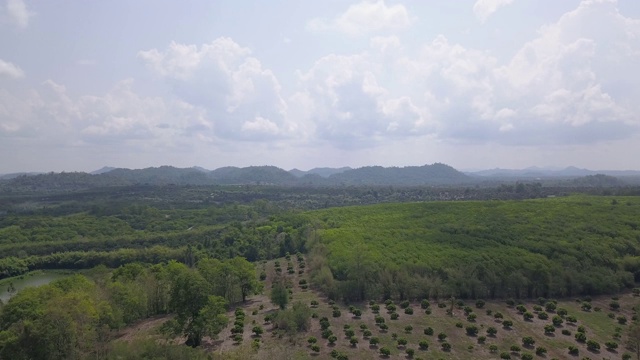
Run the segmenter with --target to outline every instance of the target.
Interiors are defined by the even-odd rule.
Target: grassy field
[[[290,336],[281,334],[274,330],[272,323],[264,323],[265,316],[277,310],[268,297],[271,281],[276,274],[273,261],[259,265],[268,275],[265,281],[265,294],[254,296],[242,307],[246,315],[242,341],[234,340],[229,327],[215,340],[207,341],[205,347],[215,358],[234,359],[250,358],[257,359],[330,359],[333,350],[346,356],[350,359],[497,359],[506,353],[513,359],[524,358],[529,354],[538,359],[621,359],[626,350],[624,345],[633,314],[632,308],[640,303],[640,299],[630,293],[614,297],[595,297],[591,299],[564,299],[557,301],[556,311],[548,311],[549,318],[545,321],[538,318],[540,311],[535,310],[538,301],[527,301],[510,306],[504,301],[487,301],[481,308],[477,308],[475,301],[453,302],[453,312],[449,314],[452,304],[451,299],[435,300],[430,298],[429,315],[419,302],[411,302],[408,307],[414,311],[412,315],[406,314],[400,303],[395,303],[398,320],[391,320],[391,312],[385,309],[385,302],[346,304],[333,304],[314,290],[302,288],[299,282],[303,279],[308,280],[306,271],[292,258],[293,274],[283,271],[292,286],[291,303],[299,301],[309,305],[314,301],[318,301],[318,306],[312,306],[312,312],[318,316],[311,319],[311,326],[309,331]],[[151,327],[143,324],[127,330],[121,341],[128,341],[137,337],[159,337]],[[558,309],[566,309],[568,313],[564,318],[563,325],[554,326],[554,333],[545,334],[544,325],[550,325]],[[582,326],[588,340],[594,340],[600,344],[600,351],[588,350],[586,343],[578,342],[574,336]],[[323,336],[319,320],[325,316],[331,324],[329,328],[337,338],[333,346]],[[375,322],[376,315],[372,309],[375,304],[380,306],[379,314],[389,329],[383,330]],[[517,306],[522,305],[535,316],[532,320],[524,320]],[[351,327],[358,342],[354,347],[345,333],[345,326]],[[262,326],[265,331],[259,338],[254,335],[251,329],[257,325]],[[604,343],[613,341],[619,344],[618,350],[607,350]],[[319,351],[313,351],[308,341],[311,336],[316,338]],[[522,337],[531,337],[536,343],[532,346],[523,346]],[[470,336],[465,329],[469,326],[476,326],[479,334]],[[357,317],[350,313],[350,305],[361,310],[363,315]],[[538,347],[543,347],[548,351],[543,357],[535,354]],[[569,355],[569,346],[576,346],[579,355]],[[389,357],[381,355],[380,348],[387,348],[391,351]],[[494,327],[497,331],[494,337],[486,334],[489,327]],[[422,340],[428,342],[428,350],[421,350],[419,344]],[[464,308],[477,316],[474,320],[469,320]],[[377,346],[370,345],[370,340],[376,336],[380,341]],[[619,309],[611,310],[610,305],[614,300],[620,305]],[[341,311],[340,317],[332,317],[335,306]],[[622,315],[628,320],[626,324],[619,324],[618,318]],[[570,324],[565,321],[572,316],[576,316],[576,323]],[[511,327],[503,327],[505,319],[514,322]],[[430,326],[433,330],[433,335],[426,335],[424,330]],[[593,307],[588,312],[582,309],[586,302]],[[439,333],[447,334],[445,342],[438,339]],[[287,259],[278,259],[284,268],[288,265]],[[407,349],[415,349],[413,357],[407,356]],[[451,350],[443,350],[443,343],[451,344]],[[398,339],[406,339],[407,345],[398,345]],[[493,317],[499,312],[504,316],[501,320]],[[153,325],[157,327],[162,323],[153,318]],[[228,315],[232,322],[235,308]],[[518,351],[511,351],[513,345],[520,347]],[[570,331],[570,335],[563,335],[562,330]],[[492,344],[498,349],[491,352]],[[366,337],[365,330],[372,334]],[[135,329],[143,329],[138,334]],[[259,345],[251,345],[255,340]]]

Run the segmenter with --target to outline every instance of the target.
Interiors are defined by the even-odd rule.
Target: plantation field
[[[313,316],[309,323],[309,329],[290,335],[276,329],[273,323],[264,321],[266,315],[274,313],[277,309],[268,299],[270,283],[275,275],[274,261],[259,265],[268,275],[265,281],[266,293],[249,298],[248,303],[240,307],[246,315],[243,335],[237,340],[229,330],[230,326],[215,340],[211,340],[204,345],[205,350],[216,358],[227,359],[332,359],[331,351],[351,359],[498,359],[506,353],[513,359],[526,359],[529,355],[537,359],[567,358],[618,359],[629,352],[624,346],[634,312],[632,308],[640,303],[640,299],[629,293],[616,297],[600,296],[595,298],[555,300],[539,299],[508,305],[504,300],[480,302],[454,300],[452,314],[448,313],[452,303],[451,299],[429,300],[429,306],[418,301],[406,303],[394,302],[395,311],[389,311],[386,304],[380,301],[352,304],[353,308],[343,304],[335,304],[317,292],[299,285],[309,278],[307,272],[292,260],[293,274],[283,273],[291,287],[289,306],[298,301],[310,306]],[[323,331],[320,320],[325,316],[328,321],[328,329],[336,338],[333,344]],[[143,326],[138,337],[161,337]],[[526,321],[519,308],[520,304],[534,317]],[[253,326],[261,326],[265,331],[260,337],[252,333]],[[588,350],[588,341],[596,341],[600,350]],[[576,335],[581,329],[587,338],[582,342],[576,340]],[[352,346],[347,327],[352,331],[357,343]],[[553,325],[553,316],[562,317],[562,324]],[[526,336],[535,342],[529,346],[522,345]],[[569,346],[577,348],[577,355],[569,355]],[[317,347],[314,352],[309,338],[315,338]],[[382,347],[390,350],[390,356],[381,355]],[[382,318],[388,329],[376,322],[376,317]],[[233,321],[236,307],[226,315]],[[490,336],[487,331],[491,326],[498,332]],[[377,338],[380,342],[375,346],[370,344],[372,338]],[[407,355],[408,348],[416,351],[412,357]],[[362,311],[361,316],[354,316],[355,308]],[[334,309],[339,309],[341,315],[334,317]],[[427,328],[433,329],[431,335],[424,334]],[[451,346],[450,350],[442,350],[445,343]],[[438,338],[440,333],[447,335],[443,341]],[[286,259],[277,259],[281,264],[288,264]],[[554,330],[545,332],[545,325],[550,326]],[[375,304],[380,307],[379,314],[375,313]],[[397,320],[392,320],[392,313],[398,314]],[[505,321],[512,321],[512,326],[505,326]],[[136,337],[129,335],[125,340],[130,341]],[[546,352],[535,355],[543,347]],[[612,349],[605,349],[607,341]],[[498,313],[502,314],[502,318],[495,318]],[[404,340],[406,345],[397,345]],[[474,335],[472,326],[478,331]],[[569,322],[573,316],[576,322]]]
[[[393,297],[406,298],[453,295],[464,298],[527,298],[611,294],[633,286],[640,277],[640,199],[636,197],[616,197],[571,196],[519,201],[481,201],[390,204],[325,209],[308,213],[317,228],[314,246],[317,256],[317,283],[325,293],[352,300]],[[331,277],[338,282],[327,281]]]

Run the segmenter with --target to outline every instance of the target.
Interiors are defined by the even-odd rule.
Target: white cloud
[[[398,4],[387,6],[384,0],[370,1],[365,1],[352,5],[343,13],[330,20],[318,18],[313,19],[306,24],[308,29],[315,32],[334,31],[342,32],[351,36],[356,36],[383,31],[395,31],[407,28],[411,25],[412,19],[404,5]]]
[[[329,55],[318,60],[310,70],[299,75],[302,88],[297,97],[311,109],[306,115],[306,119],[313,127],[314,136],[321,141],[330,143],[339,148],[354,148],[374,146],[382,141],[398,137],[424,135],[431,131],[428,112],[416,104],[411,97],[393,93],[389,88],[380,83],[379,79],[384,77],[388,66],[393,66],[379,49],[374,48],[373,52],[347,56]]]
[[[76,146],[110,144],[130,145],[143,142],[145,147],[152,149],[158,146],[165,148],[172,148],[196,138],[199,131],[211,128],[211,124],[204,119],[200,109],[180,101],[171,101],[156,97],[142,97],[132,91],[133,80],[123,80],[102,96],[88,95],[71,97],[63,85],[47,80],[39,89],[20,94],[13,94],[5,90],[0,90],[0,116],[3,120],[0,124],[0,137],[27,138],[49,142],[59,141],[65,144],[72,144]]]
[[[24,76],[24,73],[22,69],[15,65],[9,62],[4,61],[0,58],[0,76],[7,76],[13,78],[20,78]]]
[[[7,12],[10,17],[15,24],[20,28],[25,28],[28,26],[30,18],[33,16],[33,13],[28,10],[24,0],[7,0],[6,7]]]
[[[477,0],[473,7],[473,11],[477,18],[483,23],[494,13],[500,8],[511,4],[514,0]]]
[[[151,69],[172,86],[174,92],[182,101],[205,109],[207,118],[214,124],[215,136],[221,138],[247,140],[273,140],[273,136],[260,138],[259,133],[287,137],[291,137],[296,131],[296,124],[287,118],[287,103],[282,99],[280,84],[272,71],[263,67],[260,61],[251,56],[251,50],[239,45],[229,38],[219,38],[211,43],[200,46],[171,43],[165,51],[154,49],[140,52],[139,56]]]

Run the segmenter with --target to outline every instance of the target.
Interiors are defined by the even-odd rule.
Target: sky
[[[314,167],[407,166],[442,162],[459,169],[550,167],[575,166],[592,169],[640,169],[640,0],[338,0],[306,1],[294,0],[178,1],[158,0],[62,1],[0,0],[0,173],[31,171],[91,171],[106,166],[137,168],[165,165],[214,169],[223,166],[275,165],[285,169],[309,169]]]

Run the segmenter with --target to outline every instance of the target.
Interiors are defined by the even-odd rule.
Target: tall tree
[[[240,257],[235,257],[235,258],[228,260],[237,281],[237,286],[239,287],[242,298],[242,302],[245,302],[248,295],[254,293],[260,289],[260,284],[257,277],[255,266],[244,258]]]
[[[170,307],[176,314],[176,318],[171,327],[175,333],[180,333],[187,337],[186,344],[195,348],[200,345],[204,336],[210,336],[214,337],[226,326],[227,320],[224,315],[226,303],[225,299],[218,296],[211,295],[210,285],[199,273],[190,270],[186,270],[177,276],[173,285]]]
[[[272,303],[280,307],[280,309],[284,310],[288,303],[289,299],[289,295],[286,286],[284,277],[280,277],[275,279],[272,285],[271,294],[270,296]]]

